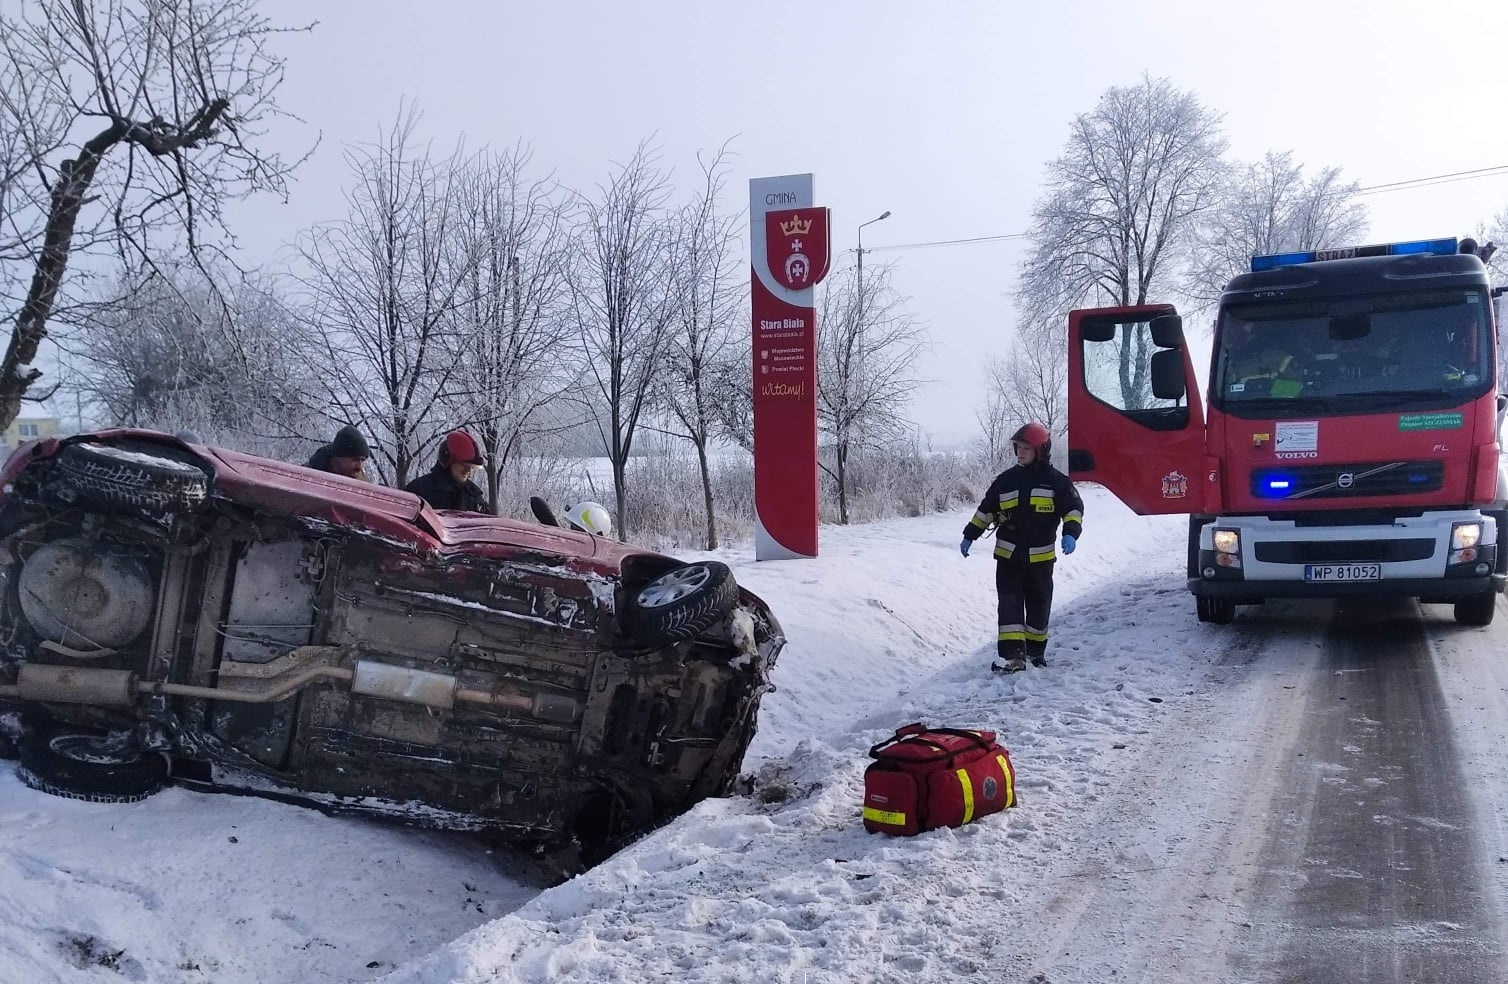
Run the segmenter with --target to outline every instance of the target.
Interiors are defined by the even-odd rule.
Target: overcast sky
[[[538,164],[570,186],[591,186],[650,135],[688,188],[696,172],[695,152],[736,136],[730,206],[744,207],[748,177],[814,171],[818,201],[834,209],[834,251],[853,248],[856,225],[890,209],[893,217],[865,230],[865,247],[1013,233],[1026,229],[1046,161],[1061,151],[1071,117],[1092,107],[1106,87],[1134,83],[1144,71],[1168,77],[1223,114],[1233,156],[1246,161],[1282,149],[1312,167],[1335,165],[1364,186],[1508,163],[1503,63],[1508,47],[1508,4],[1500,0],[1211,2],[1207,0],[1071,0],[1065,3],[834,2],[461,2],[268,0],[261,6],[276,23],[320,22],[312,33],[284,38],[288,67],[281,103],[305,122],[278,126],[275,142],[290,151],[322,134],[321,148],[300,172],[288,204],[259,200],[232,213],[248,262],[270,261],[301,227],[342,214],[343,145],[374,139],[408,98],[423,112],[422,135],[447,149],[463,134],[469,146],[531,144]],[[1011,295],[1022,242],[879,251],[870,258],[897,264],[896,282],[933,338],[913,416],[941,444],[973,438],[984,360],[1010,342]],[[1368,197],[1371,241],[1466,234],[1508,205],[1508,175]]]

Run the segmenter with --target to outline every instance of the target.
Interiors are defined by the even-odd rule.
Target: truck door
[[[1205,455],[1203,414],[1195,377],[1177,310],[1169,304],[1134,307],[1074,310],[1069,315],[1068,441],[1070,478],[1102,484],[1140,515],[1218,512],[1218,461]]]

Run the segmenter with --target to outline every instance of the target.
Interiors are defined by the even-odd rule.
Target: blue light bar
[[[1267,484],[1269,489],[1275,490],[1282,489],[1287,489],[1291,486],[1291,482],[1287,480],[1269,480]]]
[[[1455,237],[1441,239],[1327,249],[1299,252],[1253,256],[1251,260],[1251,271],[1255,273],[1287,266],[1338,259],[1394,255],[1452,255],[1458,252],[1459,244]]]

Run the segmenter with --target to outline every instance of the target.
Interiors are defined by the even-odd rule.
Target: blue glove
[[[1064,534],[1062,538],[1062,544],[1064,555],[1072,554],[1076,548],[1076,538],[1072,535]]]
[[[961,540],[960,549],[961,555],[968,558],[973,541],[966,537]]]

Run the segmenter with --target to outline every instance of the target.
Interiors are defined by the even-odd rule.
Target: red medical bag
[[[995,742],[995,732],[927,727],[918,722],[898,729],[894,736],[871,747],[869,755],[876,760],[866,769],[863,819],[866,830],[896,835],[909,835],[944,826],[956,827],[1016,805],[1014,770],[1007,751]]]

